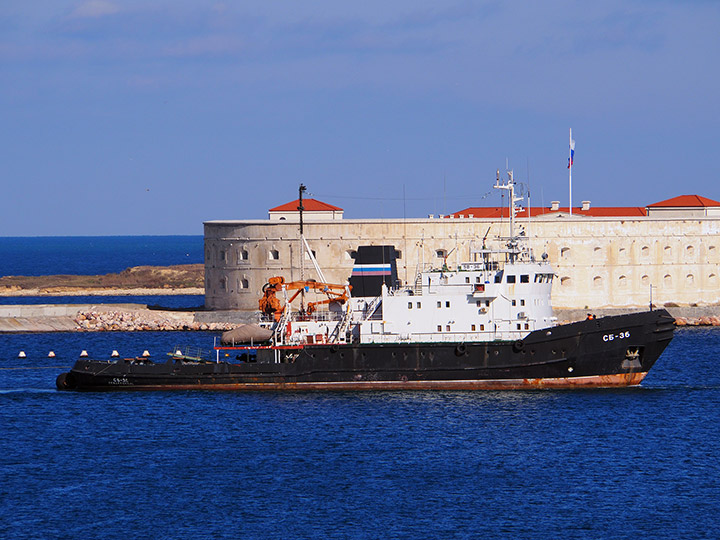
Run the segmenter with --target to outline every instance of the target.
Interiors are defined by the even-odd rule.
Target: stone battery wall
[[[720,303],[720,218],[677,217],[603,218],[552,216],[546,218],[520,222],[537,256],[546,252],[556,271],[553,293],[553,306],[560,308],[640,307],[649,305],[651,292],[654,304],[703,305]],[[401,281],[412,284],[419,269],[430,266],[440,267],[446,253],[451,268],[459,261],[469,260],[471,247],[480,247],[487,232],[487,242],[498,245],[497,237],[509,235],[509,222],[474,218],[457,219],[437,218],[398,220],[345,220],[305,223],[305,236],[329,282],[345,283],[353,267],[352,253],[360,245],[392,244],[399,250],[398,274]],[[304,278],[319,279],[310,260],[301,250],[297,222],[268,221],[211,221],[205,223],[205,275],[206,307],[215,310],[237,309],[256,310],[262,287],[271,276],[281,275],[287,280],[300,280],[302,265]]]

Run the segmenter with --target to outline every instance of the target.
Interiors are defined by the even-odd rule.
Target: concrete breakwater
[[[101,331],[223,331],[231,329],[242,323],[255,322],[257,313],[237,310],[221,311],[186,311],[154,310],[140,304],[73,304],[47,305],[0,305],[0,333],[75,331],[84,332]],[[677,326],[720,326],[720,305],[699,307],[668,307],[669,311],[674,318]],[[565,324],[586,318],[588,310],[556,310],[558,324]],[[603,309],[590,311],[598,317],[632,312],[639,310],[621,309]]]
[[[228,321],[218,321],[198,316],[199,312],[192,312],[161,310],[152,310],[141,304],[99,304],[95,305],[81,304],[64,304],[62,305],[10,305],[0,306],[0,333],[75,331],[85,332],[99,331],[222,331],[233,328],[238,324]]]

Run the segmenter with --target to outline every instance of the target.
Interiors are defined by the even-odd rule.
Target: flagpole
[[[569,215],[572,216],[572,149],[573,144],[572,135],[572,130],[570,127],[569,134],[569,159],[568,163],[569,177]]]

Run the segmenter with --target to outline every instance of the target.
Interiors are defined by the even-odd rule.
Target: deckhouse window
[[[408,302],[408,309],[412,309],[413,305],[413,303],[412,302]]]
[[[442,249],[440,249],[435,252],[437,258],[445,258],[447,255],[447,251]]]
[[[508,275],[507,278],[507,283],[516,283],[516,276],[514,275]]]
[[[529,283],[529,275],[521,275],[520,278],[521,276],[520,282],[523,283]]]

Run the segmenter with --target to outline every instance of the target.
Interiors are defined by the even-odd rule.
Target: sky
[[[697,194],[720,201],[720,31],[720,2],[643,0],[511,2],[454,0],[330,1],[285,2],[245,0],[241,2],[100,0],[4,0],[0,5],[0,168],[3,188],[0,236],[202,234],[204,220],[267,218],[267,209],[295,199],[301,181],[310,196],[345,209],[345,218],[423,217],[500,203],[499,191],[492,189],[497,169],[511,167],[535,206],[568,201],[568,143],[570,127],[576,142],[573,172],[573,204],[589,199],[594,206],[643,206],[682,194]]]

